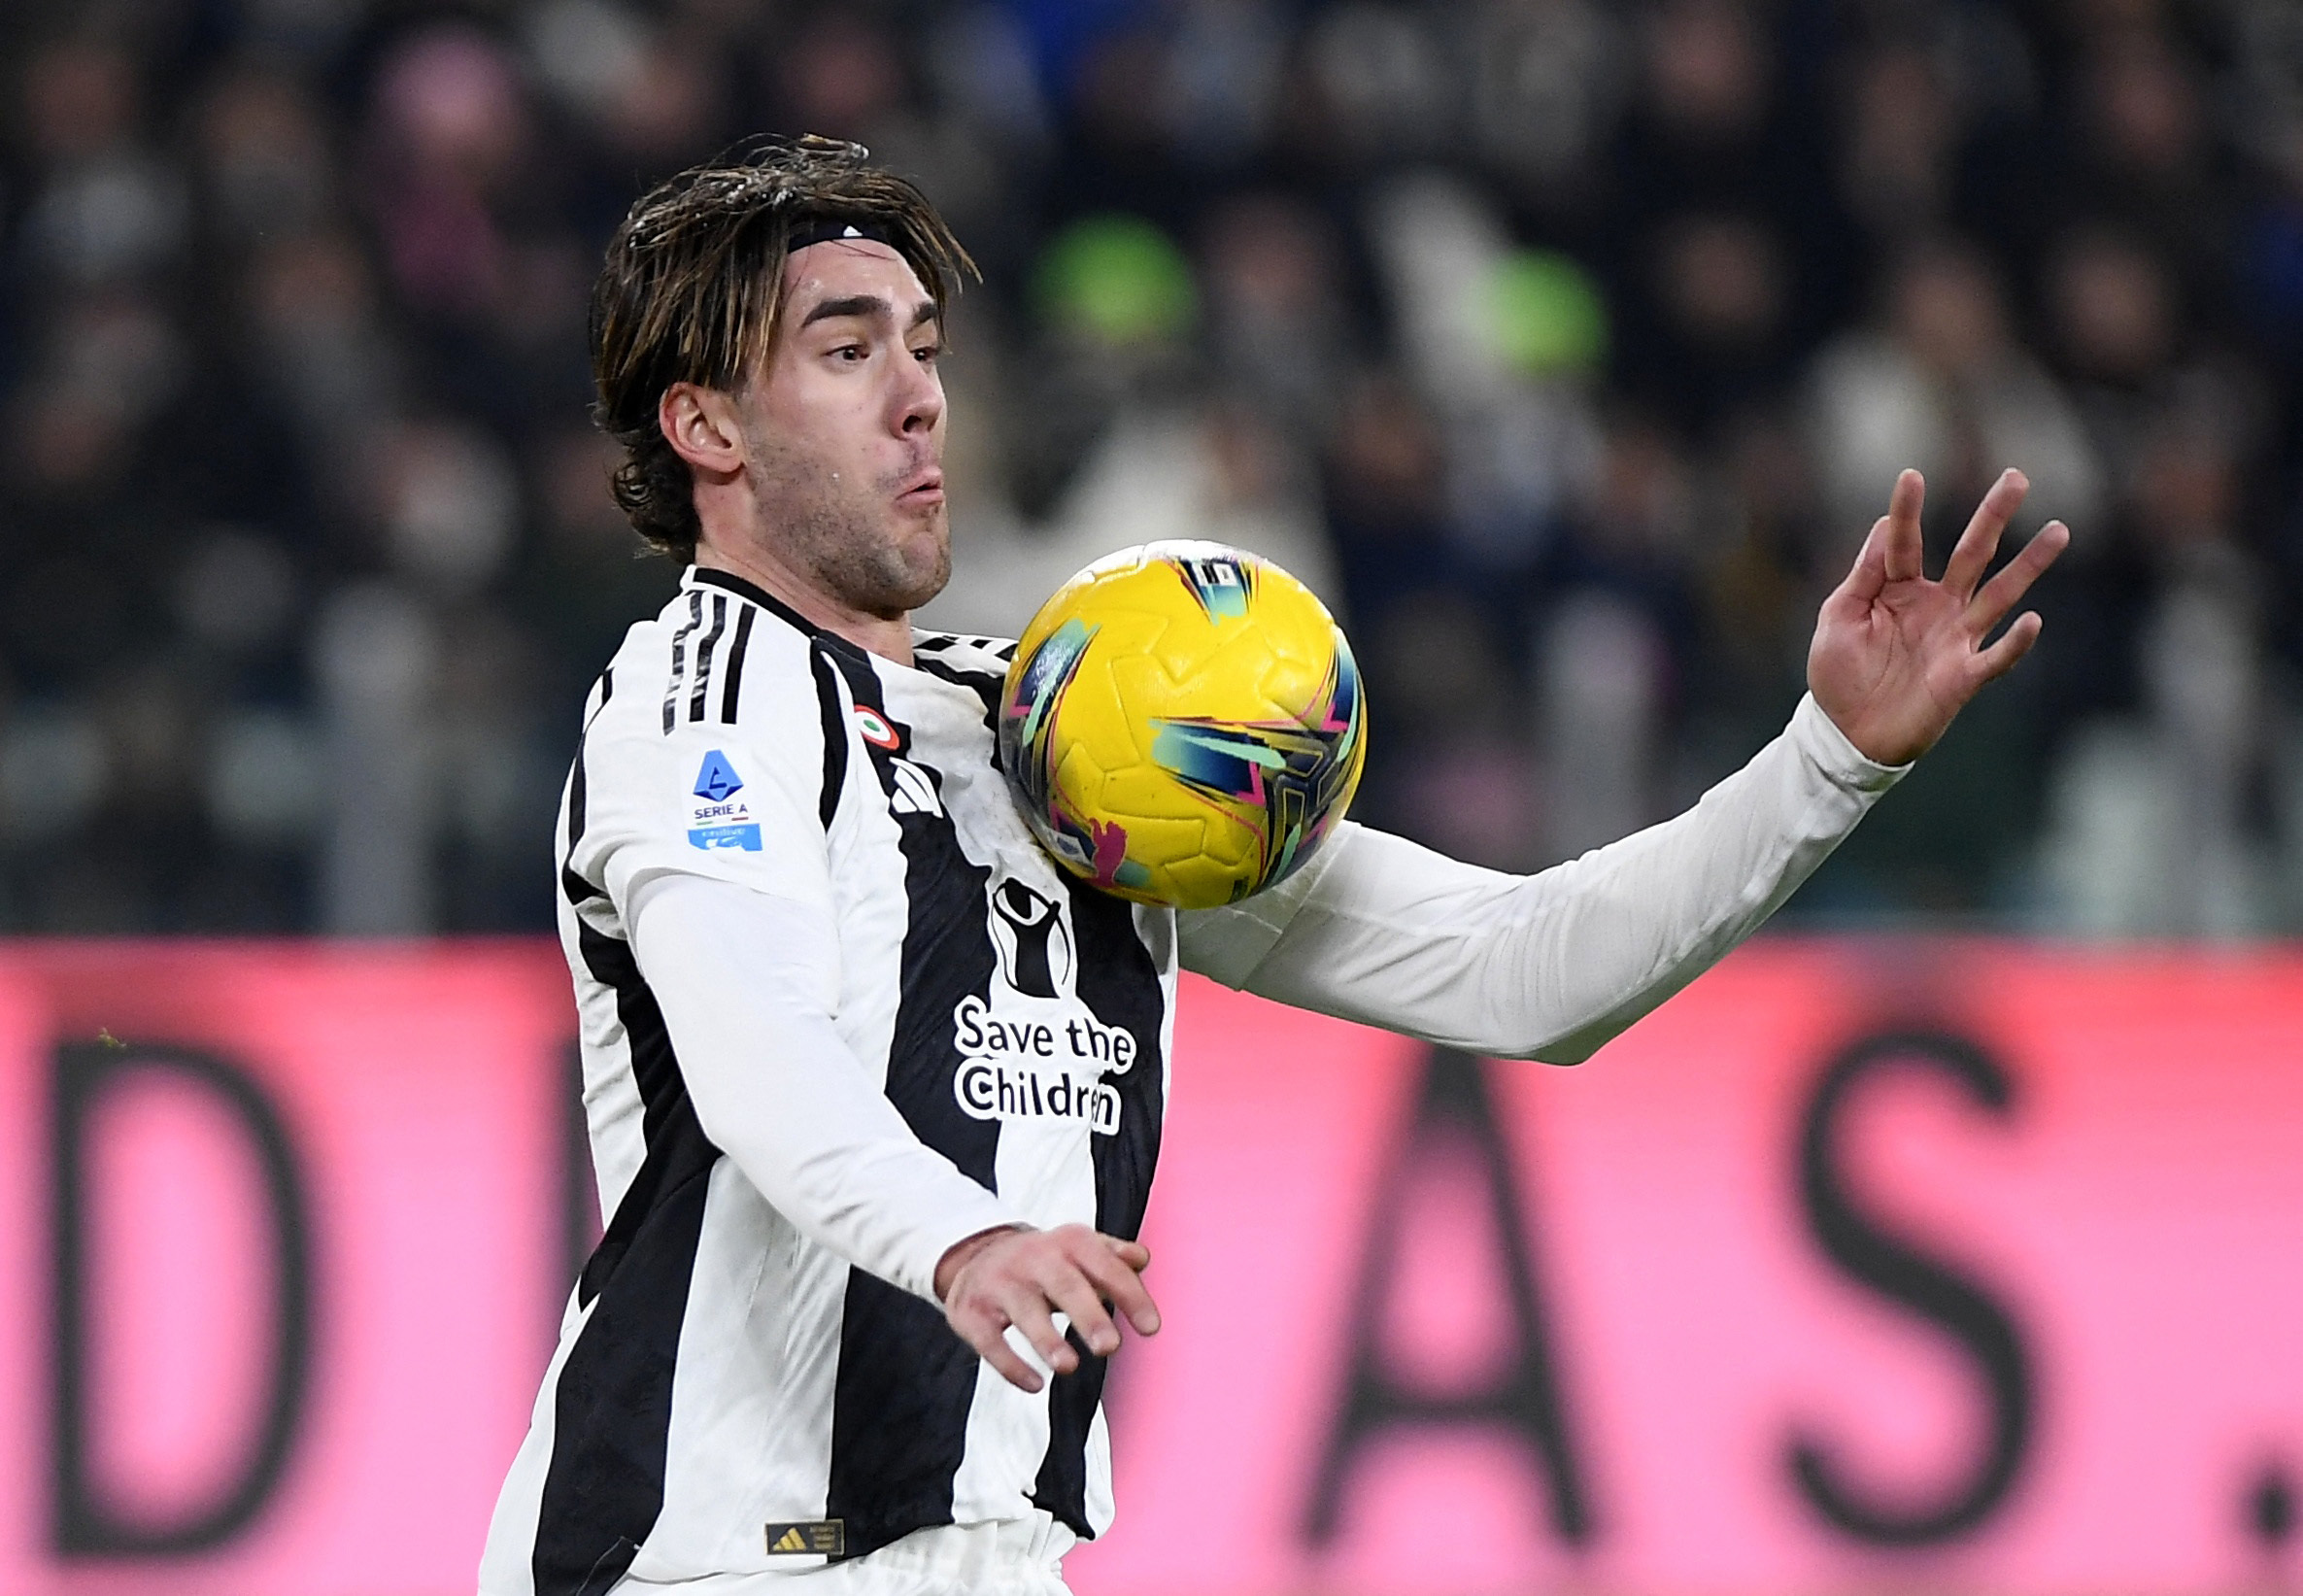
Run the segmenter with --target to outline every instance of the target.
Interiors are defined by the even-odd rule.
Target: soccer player
[[[1791,893],[1979,689],[2031,647],[2041,624],[2028,613],[1986,641],[2067,538],[2052,523],[1987,581],[1983,575],[2025,484],[2012,471],[1987,492],[1938,582],[1922,573],[1919,478],[1908,472],[1817,622],[1805,698],[1783,733],[1682,816],[1531,878],[1474,868],[1350,824],[1290,880],[1231,908],[1185,914],[1130,906],[1062,874],[1029,835],[993,763],[992,706],[1012,645],[914,629],[907,618],[949,575],[938,356],[945,305],[968,260],[921,194],[850,147],[813,139],[677,177],[639,199],[610,244],[590,324],[600,422],[627,451],[613,491],[642,536],[691,565],[662,614],[635,625],[591,695],[559,826],[561,923],[580,1008],[590,1135],[607,1231],[567,1306],[559,1345],[495,1513],[480,1576],[487,1595],[1062,1592],[1060,1558],[1114,1515],[1100,1389],[1121,1327],[1157,1331],[1138,1233],[1159,1144],[1179,968],[1305,1007],[1495,1056],[1578,1062],[1728,951]]]

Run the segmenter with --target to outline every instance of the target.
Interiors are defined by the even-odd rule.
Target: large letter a
[[[1368,1441],[1389,1428],[1419,1425],[1482,1426],[1518,1434],[1532,1448],[1547,1480],[1547,1513],[1553,1532],[1572,1545],[1581,1545],[1592,1535],[1591,1508],[1573,1446],[1544,1329],[1518,1188],[1479,1062],[1460,1053],[1442,1050],[1432,1054],[1406,1136],[1374,1199],[1374,1214],[1355,1291],[1346,1392],[1325,1444],[1305,1524],[1306,1538],[1314,1546],[1328,1543],[1337,1532],[1343,1491],[1353,1461]],[[1480,1171],[1494,1237],[1498,1237],[1511,1330],[1510,1353],[1492,1379],[1474,1389],[1439,1394],[1408,1389],[1386,1365],[1378,1345],[1383,1313],[1398,1263],[1403,1200],[1420,1164],[1443,1138],[1470,1143]]]

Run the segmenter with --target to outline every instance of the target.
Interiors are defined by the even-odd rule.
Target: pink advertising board
[[[1110,1395],[1121,1521],[1069,1564],[1081,1596],[1351,1592],[2227,1591],[2303,1578],[2303,955],[2059,951],[1996,942],[1779,941],[1747,948],[1579,1070],[1477,1062],[1192,984],[1177,1031],[1174,1098],[1147,1238],[1167,1328],[1119,1355]],[[518,1440],[589,1217],[569,1135],[570,1005],[557,950],[538,943],[368,947],[69,943],[0,948],[0,1596],[168,1591],[261,1596],[431,1596],[466,1590],[499,1473]]]

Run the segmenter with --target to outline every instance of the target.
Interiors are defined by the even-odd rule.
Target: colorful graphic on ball
[[[1168,561],[1210,619],[1221,617],[1237,618],[1245,615],[1253,596],[1254,563],[1228,553],[1216,556],[1178,559]]]
[[[1139,902],[1204,908],[1238,900],[1300,868],[1342,819],[1365,764],[1365,704],[1355,663],[1340,630],[1316,597],[1286,572],[1248,553],[1206,542],[1168,542],[1121,552],[1090,566],[1052,595],[1024,632],[1009,669],[997,724],[1001,769],[1031,830],[1064,867],[1102,889]]]

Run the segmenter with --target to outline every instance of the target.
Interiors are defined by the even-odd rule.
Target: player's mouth
[[[926,508],[945,503],[944,479],[940,467],[930,467],[907,478],[897,495],[897,504],[909,508]]]

